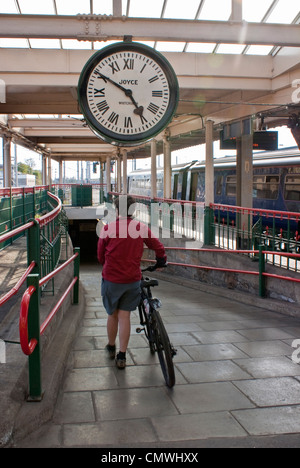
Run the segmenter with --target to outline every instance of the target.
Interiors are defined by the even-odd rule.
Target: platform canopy
[[[287,125],[297,134],[300,117],[300,3],[294,0],[142,0],[5,0],[0,7],[0,134],[13,137],[14,141],[48,155],[55,159],[103,161],[109,155],[115,155],[118,149],[97,138],[87,126],[78,108],[77,85],[80,73],[90,56],[97,50],[112,42],[123,40],[124,36],[132,36],[132,40],[148,44],[163,53],[173,66],[179,80],[180,94],[177,112],[167,130],[173,150],[200,144],[205,141],[205,121],[214,121],[214,138],[218,139],[223,124],[251,116],[259,128],[263,124],[268,127]],[[150,153],[150,142],[138,148],[128,148],[127,158],[149,157]],[[162,150],[163,133],[157,136],[158,155]]]

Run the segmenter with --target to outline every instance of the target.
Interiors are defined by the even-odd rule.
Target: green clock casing
[[[119,146],[137,146],[149,140],[161,132],[170,123],[177,107],[179,96],[179,88],[176,75],[172,67],[165,57],[155,50],[143,44],[132,42],[119,42],[105,47],[97,52],[88,60],[81,73],[78,85],[78,100],[81,111],[85,118],[88,125],[97,136],[107,142]]]

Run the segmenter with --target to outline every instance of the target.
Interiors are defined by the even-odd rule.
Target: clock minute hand
[[[136,109],[134,111],[135,114],[142,115],[144,109],[143,106],[139,106],[133,97],[133,94],[131,89],[127,89],[118,83],[114,81],[110,78],[106,76],[101,73],[98,73],[105,82],[107,81],[111,83],[123,91],[127,97],[129,97]]]
[[[105,82],[108,81],[114,85],[118,88],[120,88],[125,94],[126,89],[118,83],[107,76],[106,76],[101,73],[99,73],[100,76]]]

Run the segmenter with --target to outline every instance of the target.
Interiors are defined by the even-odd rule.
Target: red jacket
[[[144,244],[150,249],[155,251],[157,258],[166,258],[165,251],[163,244],[155,237],[147,226],[133,219],[120,217],[115,221],[105,226],[102,230],[98,241],[97,252],[97,256],[99,263],[103,265],[102,277],[107,280],[115,283],[128,284],[141,280],[141,273],[140,264],[143,253]]]

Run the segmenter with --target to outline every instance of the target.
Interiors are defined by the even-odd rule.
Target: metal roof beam
[[[201,42],[281,46],[300,47],[300,26],[296,24],[283,24],[253,23],[230,21],[211,21],[144,18],[131,18],[100,15],[56,16],[48,15],[4,15],[0,16],[0,37],[13,38],[48,38],[71,39],[93,41],[122,40],[125,35],[132,35],[135,40],[148,41]]]

